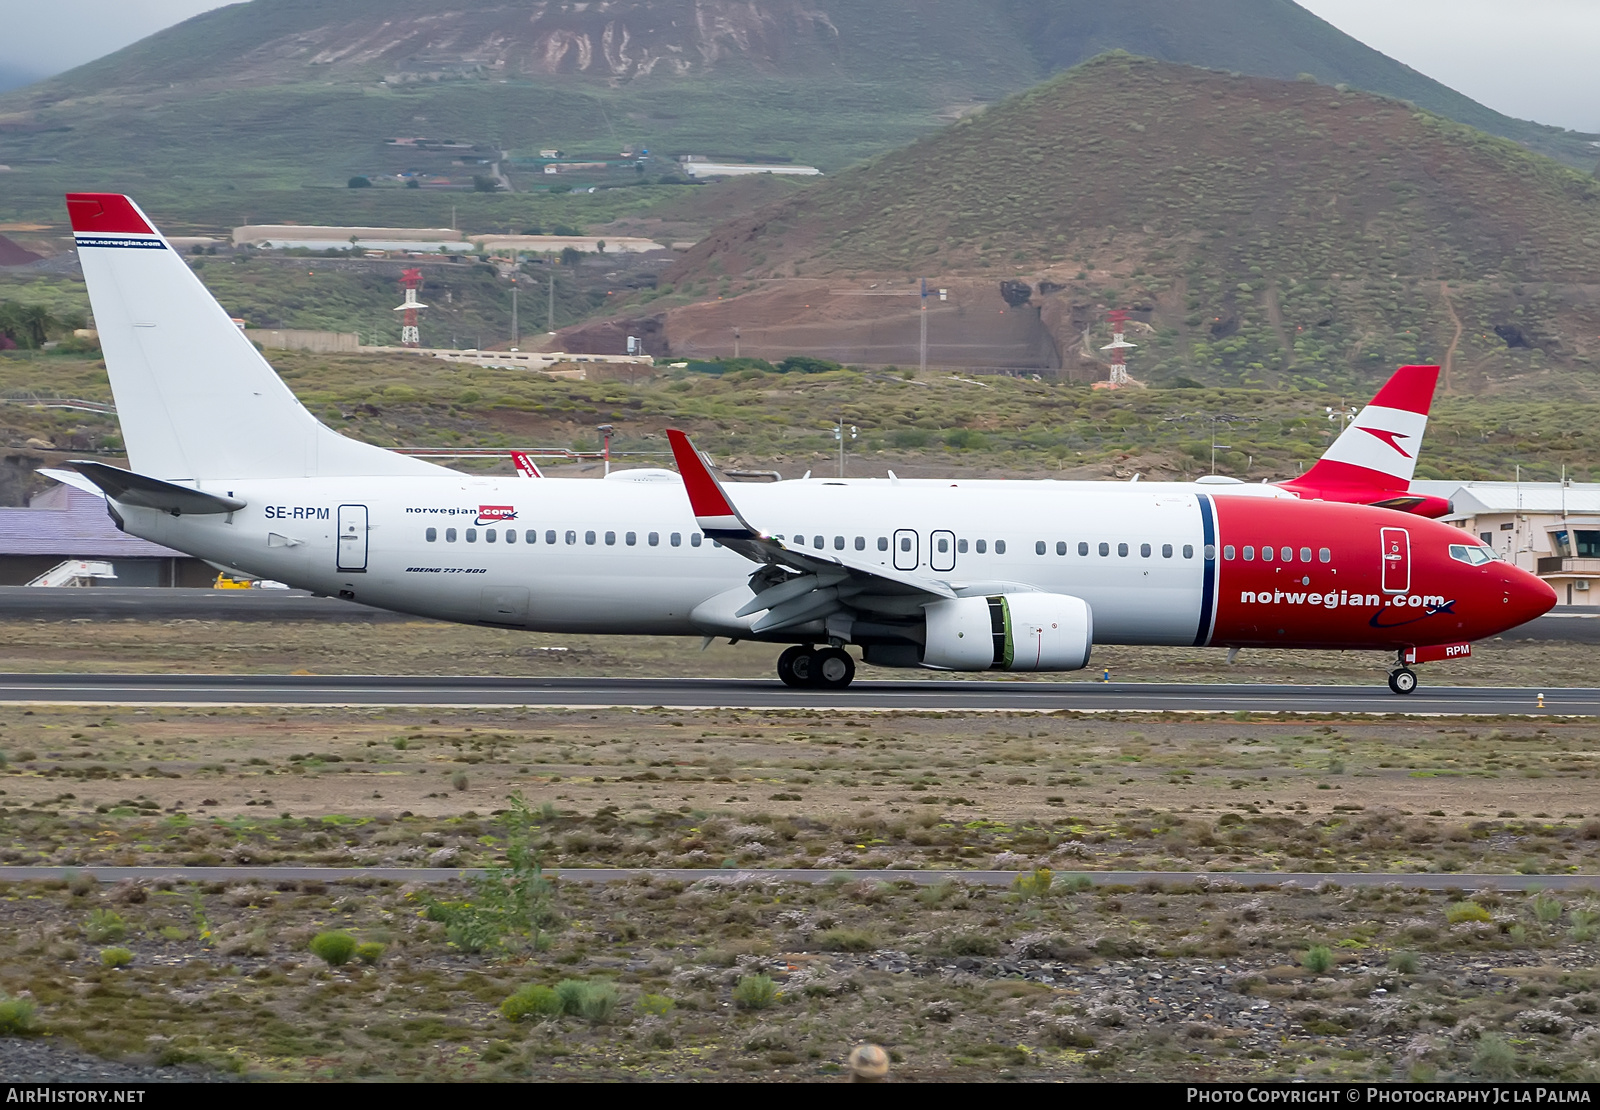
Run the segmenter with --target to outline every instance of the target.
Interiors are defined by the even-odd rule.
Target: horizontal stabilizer
[[[40,468],[35,472],[53,480],[97,497],[104,498],[104,491],[83,475],[73,471],[51,468]]]
[[[124,505],[156,509],[174,515],[205,515],[229,513],[245,507],[246,502],[232,497],[225,497],[166,482],[97,462],[71,460],[69,464],[97,487],[110,499]]]

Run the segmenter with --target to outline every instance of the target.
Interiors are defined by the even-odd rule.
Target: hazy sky
[[[1363,42],[1506,114],[1590,132],[1600,132],[1600,0],[1298,0],[1304,6]],[[220,5],[213,0],[0,0],[0,23],[9,47],[0,64],[43,77],[99,57],[167,26]]]

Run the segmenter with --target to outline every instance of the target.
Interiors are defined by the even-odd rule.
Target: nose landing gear
[[[841,648],[831,647],[817,650],[803,644],[786,649],[780,656],[777,665],[778,676],[784,684],[793,688],[816,688],[832,690],[842,690],[850,685],[855,675],[855,665],[850,655]]]
[[[1391,691],[1397,694],[1409,694],[1415,690],[1418,684],[1418,677],[1415,671],[1406,666],[1403,653],[1400,653],[1395,666],[1390,672],[1388,678],[1388,684]]]

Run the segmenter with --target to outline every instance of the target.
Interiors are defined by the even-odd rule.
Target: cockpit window
[[[1449,548],[1449,554],[1452,559],[1475,566],[1482,565],[1493,560],[1494,556],[1482,546],[1461,544],[1451,544]]]

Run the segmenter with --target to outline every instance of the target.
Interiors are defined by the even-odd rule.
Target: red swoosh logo
[[[1396,440],[1401,439],[1412,438],[1406,434],[1363,426],[1359,426],[1361,430],[1370,434],[1384,442],[1405,458],[1413,458],[1410,454],[1400,447]]]

